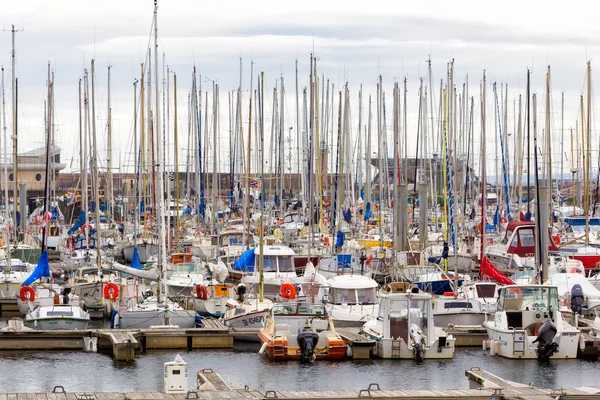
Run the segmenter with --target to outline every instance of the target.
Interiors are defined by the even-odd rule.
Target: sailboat
[[[165,223],[164,174],[164,164],[159,162],[157,185],[157,209],[159,248],[158,266],[161,273],[161,281],[159,281],[159,292],[155,294],[151,290],[147,290],[142,300],[138,302],[133,299],[129,299],[128,304],[119,310],[115,326],[134,328],[147,328],[166,325],[175,326],[182,328],[193,328],[196,323],[196,312],[185,310],[178,304],[168,301],[166,284],[167,254]],[[154,41],[155,49],[158,49],[158,42],[157,15],[158,5],[155,0],[154,7]],[[159,96],[159,88],[156,84],[156,126],[160,127]],[[161,130],[156,128],[157,153],[162,155],[162,145]],[[158,66],[158,55],[155,50],[155,66]],[[158,67],[155,67],[155,78],[158,83]],[[160,287],[161,282],[163,287]]]

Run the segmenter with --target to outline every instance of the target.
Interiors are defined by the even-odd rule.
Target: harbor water
[[[190,390],[196,386],[196,372],[204,368],[212,368],[226,380],[237,385],[247,385],[253,389],[296,390],[306,389],[321,390],[364,389],[371,383],[378,383],[382,389],[407,389],[468,388],[468,382],[463,371],[472,367],[479,367],[509,380],[546,387],[574,387],[598,384],[599,363],[579,360],[554,360],[547,362],[508,360],[490,356],[480,348],[458,349],[453,360],[438,361],[428,360],[420,363],[410,360],[379,360],[327,362],[321,361],[308,365],[302,365],[297,362],[273,362],[263,355],[258,355],[258,344],[236,344],[233,350],[226,351],[216,350],[186,352],[166,351],[154,351],[138,356],[134,363],[117,363],[107,354],[72,352],[0,352],[0,387],[2,392],[49,392],[57,385],[64,386],[67,392],[82,391],[114,392],[118,391],[141,392],[163,391],[163,363],[174,359],[179,353],[188,364],[189,384]]]

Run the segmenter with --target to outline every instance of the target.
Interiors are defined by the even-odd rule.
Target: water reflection
[[[343,389],[364,389],[371,383],[377,383],[384,389],[411,389],[468,388],[468,382],[464,374],[465,369],[476,366],[517,382],[549,387],[577,387],[593,383],[587,379],[597,373],[597,363],[575,360],[558,360],[542,363],[532,360],[524,361],[508,360],[489,356],[479,349],[457,350],[454,360],[415,362],[411,360],[380,360],[317,362],[311,365],[302,365],[295,361],[285,362],[275,362],[257,354],[258,344],[236,344],[234,351],[198,351],[181,354],[188,364],[190,388],[195,386],[196,372],[203,368],[211,368],[233,383],[256,388],[301,390],[306,389],[328,390]],[[169,351],[154,351],[138,357],[132,364],[114,362],[109,355],[74,352],[0,352],[0,370],[2,374],[1,392],[38,392],[51,391],[55,385],[63,385],[67,391],[162,391],[162,373],[163,363],[174,359],[177,352]]]

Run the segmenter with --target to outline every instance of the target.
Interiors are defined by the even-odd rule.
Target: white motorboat
[[[191,328],[195,327],[196,321],[196,312],[185,310],[176,303],[170,302],[159,301],[157,297],[146,291],[146,296],[139,302],[135,302],[130,299],[127,306],[120,308],[118,312],[118,318],[114,321],[115,327],[141,329],[147,329],[153,326],[161,326],[168,325],[177,326],[180,328]]]
[[[455,346],[455,339],[452,335],[448,335],[441,328],[435,327],[432,310],[432,296],[427,293],[392,293],[381,295],[378,318],[365,323],[362,330],[366,336],[376,341],[375,353],[378,357],[387,358],[416,359],[414,360],[453,358]]]
[[[225,283],[228,273],[227,267],[220,259],[217,264],[207,263],[208,270],[205,282],[207,286],[201,285],[196,285],[194,301],[195,309],[199,315],[204,316],[219,318],[224,316],[227,309],[228,301],[233,298],[233,285],[229,283]]]
[[[40,297],[40,304],[29,310],[25,316],[25,323],[28,327],[41,330],[86,330],[90,320],[90,315],[79,306],[79,297],[71,295],[63,295],[65,296]]]
[[[180,299],[192,296],[196,286],[205,285],[204,275],[206,274],[205,262],[191,262],[185,262],[174,264],[168,264],[167,271],[167,279],[166,284],[169,298],[174,299]]]
[[[578,348],[580,332],[564,320],[559,309],[558,290],[556,286],[529,285],[509,285],[501,288],[494,318],[484,323],[489,339],[490,354],[513,359],[576,358]]]
[[[363,275],[369,278],[373,277],[372,276],[371,262],[366,262],[362,265],[358,262],[357,257],[348,253],[340,254],[325,256],[321,257],[317,265],[319,272],[328,279],[341,275]]]
[[[361,327],[367,321],[377,317],[379,309],[379,300],[376,294],[378,286],[377,282],[369,277],[358,275],[339,275],[328,280],[327,282],[330,287],[330,294],[326,306],[328,312],[337,327],[342,327],[346,326]]]
[[[5,259],[0,262],[0,299],[14,299],[19,293],[21,286],[34,269],[34,266],[19,259],[11,259],[10,268],[9,268]]]
[[[292,282],[297,276],[293,260],[295,253],[291,248],[282,245],[270,246],[264,245],[263,256],[263,271],[264,293],[264,297],[274,297],[278,295],[282,284],[288,282]],[[254,273],[243,277],[241,282],[252,291],[257,291],[261,279],[258,268],[254,268]],[[258,265],[258,259],[260,255],[260,248],[256,248],[254,251],[255,260],[253,265]]]

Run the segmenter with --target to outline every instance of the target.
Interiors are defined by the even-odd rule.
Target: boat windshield
[[[272,255],[268,256],[264,256],[264,263],[263,272],[277,272],[277,270],[280,272],[295,272],[295,269],[292,257],[291,255],[287,256],[280,256],[282,255],[275,256]]]
[[[503,288],[500,294],[500,300],[498,306],[499,311],[505,310],[518,311],[527,311],[535,309],[553,311],[558,310],[558,296],[557,288],[553,287],[525,287],[513,287]]]
[[[325,316],[326,314],[324,305],[296,304],[281,304],[279,305],[274,305],[272,309],[274,315],[300,315],[321,316]]]
[[[529,279],[533,277],[534,276],[534,272],[531,268],[526,270],[518,271],[510,276],[510,279],[516,282],[517,280],[522,279]]]
[[[332,296],[334,304],[371,304],[375,303],[376,297],[376,288],[352,289],[332,288]]]
[[[110,275],[111,273],[111,271],[107,269],[103,269],[101,270],[101,274],[98,274],[98,268],[86,268],[81,270],[81,276],[85,276],[86,275],[90,276],[103,275]]]
[[[426,333],[428,329],[428,314],[431,310],[431,304],[430,300],[420,299],[407,299],[396,299],[389,302],[389,310],[387,310],[390,319],[394,322],[405,320],[407,320],[405,324],[407,327],[414,323]],[[380,307],[379,312],[379,317],[386,319],[387,317],[385,307]],[[400,335],[396,335],[396,337],[401,337]]]
[[[175,264],[171,266],[171,275],[176,275],[197,274],[201,274],[204,272],[202,267],[195,263],[178,263],[180,264]]]

